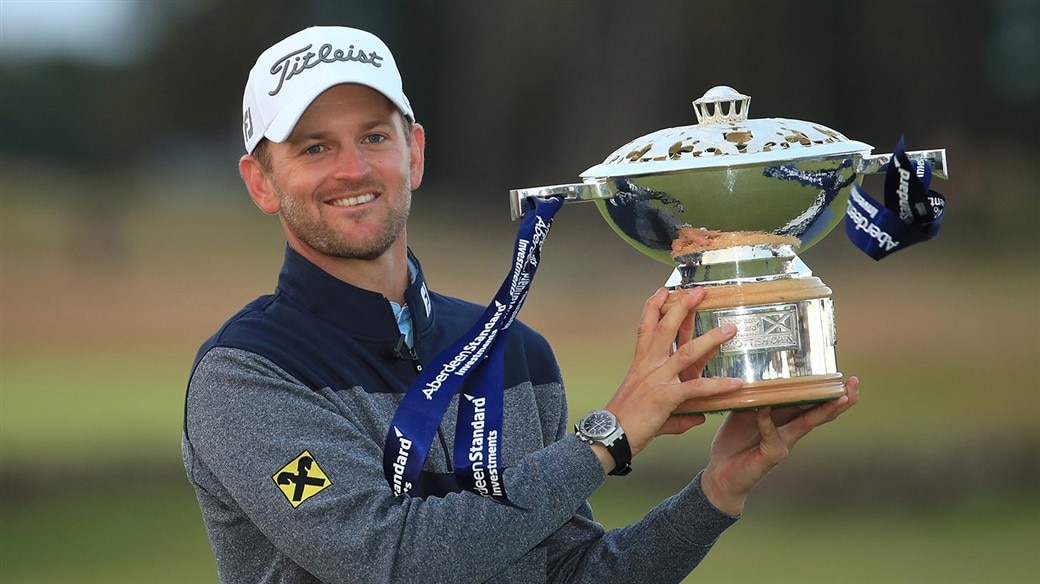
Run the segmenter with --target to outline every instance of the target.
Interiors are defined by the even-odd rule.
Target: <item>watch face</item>
[[[580,423],[581,432],[590,438],[595,439],[604,439],[616,429],[616,419],[610,412],[602,410],[598,410],[592,412],[582,419]]]

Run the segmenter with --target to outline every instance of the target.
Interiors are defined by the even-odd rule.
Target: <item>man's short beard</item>
[[[306,212],[306,204],[285,195],[276,183],[275,190],[281,206],[280,214],[288,229],[302,243],[325,255],[342,259],[373,260],[383,255],[402,234],[407,223],[410,209],[411,191],[407,186],[403,187],[398,199],[401,203],[393,208],[377,237],[373,240],[354,243],[333,229],[329,225],[320,215],[316,218],[309,217]]]

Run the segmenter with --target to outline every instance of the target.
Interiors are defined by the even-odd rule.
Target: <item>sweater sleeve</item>
[[[554,582],[599,582],[608,581],[613,583],[680,582],[702,561],[723,531],[738,520],[719,511],[707,501],[699,489],[699,474],[684,490],[658,505],[642,520],[634,524],[605,532],[585,513],[579,513],[544,544],[551,548],[550,580]]]
[[[738,519],[725,514],[710,504],[700,489],[700,472],[687,487],[655,507],[641,521],[625,527],[606,531],[594,520],[591,506],[586,502],[565,525],[542,544],[548,551],[550,582],[603,582],[640,584],[650,581],[662,583],[679,582],[698,566],[722,533]],[[557,440],[570,440],[565,399],[561,399],[561,424],[557,431]],[[579,442],[584,455],[595,456],[586,444]]]

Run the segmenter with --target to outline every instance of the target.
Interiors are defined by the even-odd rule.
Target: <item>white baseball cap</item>
[[[308,106],[323,92],[333,86],[345,83],[356,83],[368,86],[386,96],[413,123],[414,115],[403,89],[401,77],[389,48],[376,36],[365,31],[344,27],[311,27],[289,36],[263,52],[250,72],[243,98],[243,135],[246,151],[251,153],[264,136],[275,142],[285,141]]]

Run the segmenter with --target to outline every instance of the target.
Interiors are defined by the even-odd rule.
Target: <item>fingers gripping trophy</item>
[[[671,291],[703,286],[705,297],[694,318],[696,335],[725,324],[736,324],[737,335],[722,345],[704,369],[704,377],[739,377],[745,384],[736,392],[686,401],[676,413],[698,413],[828,401],[844,395],[843,377],[837,368],[835,323],[832,292],[797,255],[819,241],[844,219],[849,237],[875,259],[935,235],[945,209],[945,198],[927,188],[932,175],[947,178],[946,150],[904,152],[901,140],[893,154],[871,154],[873,147],[817,123],[782,118],[748,119],[750,96],[720,85],[693,102],[698,124],[660,130],[629,142],[580,175],[581,183],[511,190],[510,194],[513,219],[523,216],[529,198],[563,198],[565,203],[592,201],[615,233],[638,250],[674,268],[665,286]],[[885,203],[874,201],[861,187],[863,175],[887,172]]]

